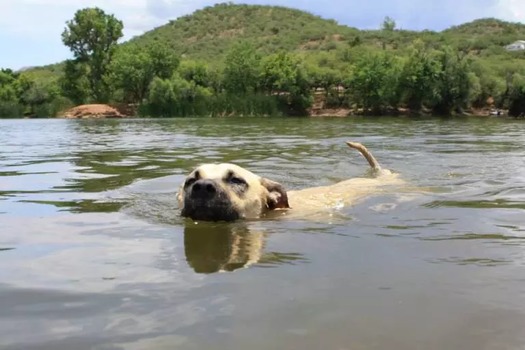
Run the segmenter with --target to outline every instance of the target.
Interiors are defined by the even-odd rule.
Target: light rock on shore
[[[104,104],[88,104],[77,106],[66,111],[58,117],[72,119],[97,118],[123,118],[127,116],[121,113],[117,108]]]

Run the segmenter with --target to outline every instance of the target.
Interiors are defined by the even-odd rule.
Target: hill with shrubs
[[[86,63],[92,56],[19,72],[3,69],[0,73],[0,117],[33,116],[54,116],[66,107],[88,103],[109,103],[134,105],[139,115],[157,117],[215,115],[309,115],[320,109],[340,110],[363,114],[390,114],[404,111],[445,115],[466,113],[485,108],[508,110],[513,116],[525,113],[525,51],[508,51],[504,47],[518,40],[525,40],[525,25],[493,19],[481,19],[440,31],[410,31],[397,28],[395,20],[387,17],[377,30],[360,30],[299,10],[276,6],[238,5],[229,3],[205,8],[179,18],[114,47],[102,71],[93,79],[94,68]],[[100,10],[97,15],[108,16]]]

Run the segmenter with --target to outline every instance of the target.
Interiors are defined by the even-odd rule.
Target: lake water
[[[0,349],[323,349],[525,349],[525,122],[501,118],[459,119],[352,118],[342,119],[224,119],[122,120],[0,120]],[[349,207],[335,209],[331,220],[263,220],[233,223],[195,223],[179,218],[175,196],[182,179],[197,164],[214,161],[234,162],[293,189],[333,183],[350,177],[368,176],[366,160],[344,144],[345,139],[363,142],[385,167],[398,172],[406,183],[397,190],[380,192]]]

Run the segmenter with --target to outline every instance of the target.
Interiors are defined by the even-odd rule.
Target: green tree
[[[117,45],[118,40],[123,36],[123,25],[121,21],[117,19],[112,15],[108,15],[102,10],[98,8],[86,8],[77,11],[72,20],[66,23],[66,27],[62,35],[62,41],[72,51],[77,63],[84,63],[88,68],[88,81],[92,98],[98,102],[105,102],[109,99],[110,91],[107,79],[108,68],[110,64]]]
[[[194,81],[197,85],[207,87],[213,87],[213,75],[210,71],[209,67],[205,63],[193,61],[185,61],[181,63],[178,71],[182,78],[188,81]]]
[[[306,110],[312,103],[310,89],[302,62],[296,57],[288,53],[283,52],[267,56],[262,62],[260,83],[262,88],[271,95],[275,95],[287,105],[290,113],[295,114],[304,114]]]
[[[166,117],[171,116],[175,114],[175,109],[174,107],[177,101],[177,97],[174,91],[172,82],[166,79],[162,79],[158,77],[155,77],[151,84],[151,87],[148,94],[148,113],[155,117]]]
[[[19,95],[17,85],[18,74],[9,69],[0,69],[0,118],[11,118],[18,117],[22,116],[23,112],[23,108],[19,100]]]
[[[155,77],[152,83],[148,94],[148,98],[146,106],[146,113],[154,117],[167,117],[178,116],[201,115],[207,111],[203,103],[211,97],[211,93],[208,89],[201,86],[197,86],[194,81],[188,81],[176,74],[169,79],[163,79],[159,77]]]
[[[166,79],[172,76],[179,63],[178,57],[170,50],[166,46],[159,43],[155,43],[144,48],[135,45],[122,48],[115,56],[111,66],[111,71],[113,84],[118,88],[122,90],[124,102],[133,103],[142,103],[146,97],[151,83],[155,77]]]
[[[473,98],[473,105],[476,107],[484,107],[487,105],[487,101],[493,100],[496,106],[502,107],[503,97],[506,87],[505,80],[501,77],[489,66],[485,64],[478,59],[478,60],[474,62],[473,71],[478,78],[479,86],[479,91]]]
[[[525,76],[520,74],[514,74],[512,80],[512,84],[510,89],[508,98],[509,102],[509,115],[516,116],[521,116],[525,115]]]
[[[224,78],[224,88],[230,93],[246,94],[256,92],[258,85],[259,70],[260,64],[260,57],[253,46],[246,42],[241,42],[233,45],[227,54],[225,59]]]
[[[388,16],[386,16],[383,21],[381,26],[381,30],[386,31],[392,32],[393,31],[396,29],[396,24],[395,20]]]
[[[440,75],[440,69],[439,64],[431,51],[427,49],[422,41],[418,40],[413,44],[408,57],[404,63],[400,78],[400,89],[402,93],[404,102],[412,111],[417,112],[421,110],[424,105],[435,99],[437,92],[436,82]]]
[[[351,98],[357,105],[365,110],[375,113],[382,113],[389,107],[396,108],[399,102],[399,88],[398,83],[399,79],[400,69],[398,62],[390,55],[382,53],[370,54],[366,55],[359,59],[353,68],[348,84],[351,90]]]
[[[88,78],[88,68],[86,64],[78,62],[74,60],[66,60],[64,67],[64,74],[59,80],[59,85],[61,89],[62,95],[68,98],[77,105],[86,103],[90,95],[90,86]]]
[[[59,96],[59,88],[56,83],[52,84],[41,82],[33,82],[30,87],[22,94],[21,99],[23,103],[29,107],[29,113],[34,116],[41,117],[53,117],[54,111],[52,111],[51,106],[52,102]]]
[[[394,37],[394,32],[396,28],[396,24],[395,20],[388,16],[386,16],[381,26],[381,31],[383,32],[381,36],[381,42],[383,50],[387,49],[387,44],[392,41],[393,35]]]
[[[440,66],[440,73],[436,82],[437,92],[433,101],[431,101],[431,106],[434,112],[447,115],[453,112],[459,112],[463,109],[469,106],[472,88],[471,63],[470,59],[466,55],[456,52],[451,47],[446,47],[439,53],[437,58]]]
[[[329,108],[332,107],[340,107],[347,103],[344,93],[347,89],[343,91],[340,90],[346,88],[344,72],[333,69],[314,66],[309,66],[306,68],[310,87],[315,90],[322,89],[322,92],[316,91],[316,95],[322,94],[324,101],[324,106]]]
[[[16,80],[18,79],[18,75],[14,73],[9,69],[2,69],[0,72],[0,101],[15,101],[18,99],[16,85]]]

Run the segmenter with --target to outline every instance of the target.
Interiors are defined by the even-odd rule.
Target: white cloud
[[[0,21],[0,29],[16,35],[27,36],[50,36],[55,35],[60,41],[60,34],[64,29],[66,21],[70,20],[76,11],[82,8],[89,7],[99,7],[107,13],[113,14],[124,22],[126,37],[142,33],[146,27],[144,24],[152,24],[153,20],[147,13],[146,9],[147,5],[147,0],[114,0],[110,1],[98,0],[81,0],[77,1],[59,0],[19,0],[16,2],[4,3],[0,3],[0,13],[2,13],[2,18]]]
[[[496,5],[495,16],[509,21],[525,23],[525,0],[498,0]]]
[[[26,66],[48,64],[60,61],[70,57],[68,49],[62,44],[61,35],[68,20],[72,19],[77,10],[88,7],[100,7],[107,13],[113,14],[124,22],[124,40],[128,39],[163,23],[151,16],[147,10],[147,0],[78,0],[74,1],[66,0],[20,0],[14,1],[0,0],[0,49],[2,53],[0,57],[0,67],[20,68]]]

